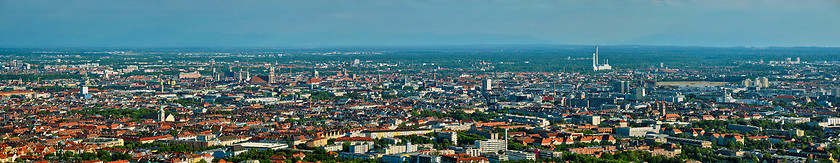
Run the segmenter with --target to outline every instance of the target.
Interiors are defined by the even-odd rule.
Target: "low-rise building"
[[[119,138],[93,138],[89,139],[86,139],[82,141],[83,144],[94,145],[96,145],[100,147],[101,148],[105,148],[124,145],[124,140]]]
[[[784,130],[776,129],[765,129],[767,130],[763,130],[769,134],[774,135],[793,136],[802,136],[804,135],[804,131],[799,129]]]
[[[464,154],[452,154],[450,155],[443,155],[441,158],[441,163],[487,163],[490,161],[486,158],[482,157],[472,157],[468,155]]]
[[[441,158],[440,156],[428,155],[411,155],[409,158],[409,163],[439,163],[441,162]]]
[[[339,144],[335,144],[331,145],[325,145],[320,147],[326,151],[336,152],[337,151],[342,151],[343,149],[343,145]]]
[[[318,137],[320,138],[316,138],[308,140],[305,144],[308,147],[318,147],[326,145],[328,140],[327,139],[323,137]]]
[[[187,146],[191,148],[205,148],[216,145],[220,145],[220,141],[213,135],[198,135],[200,136],[191,137],[187,137],[170,140],[169,143],[171,145],[177,145],[182,144]]]
[[[370,147],[370,145],[361,144],[359,145],[351,145],[349,151],[351,153],[359,153],[357,154],[363,153],[367,153],[369,151]]]
[[[762,131],[762,128],[760,127],[745,125],[730,124],[726,126],[728,130],[733,130],[743,132],[747,132],[758,131],[758,132]]]
[[[389,138],[398,136],[415,135],[421,135],[433,132],[435,130],[427,129],[407,129],[403,130],[386,130],[370,131],[366,131],[362,132],[366,137],[375,138]]]
[[[247,150],[252,149],[256,149],[260,150],[271,149],[275,150],[289,148],[288,144],[282,143],[259,142],[242,142],[235,144],[234,144],[230,146],[236,147],[240,147]]]
[[[712,144],[712,142],[703,140],[689,139],[685,138],[673,137],[665,137],[668,143],[680,144],[684,145],[688,145],[698,147],[706,148],[710,148]]]
[[[616,133],[620,135],[628,136],[633,137],[642,137],[649,133],[650,132],[654,133],[658,133],[660,129],[659,125],[655,125],[651,127],[621,127],[616,130]]]
[[[508,150],[504,152],[506,156],[507,154],[508,160],[514,161],[521,160],[536,160],[537,155],[535,153],[531,152],[515,151],[511,150]]]
[[[534,125],[538,127],[544,127],[550,125],[550,121],[544,118],[537,117],[531,116],[518,115],[510,114],[506,114],[506,117],[513,122],[528,124]]]

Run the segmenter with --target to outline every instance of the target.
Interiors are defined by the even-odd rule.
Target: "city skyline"
[[[840,73],[837,48],[738,48],[619,46],[596,47],[592,46],[506,46],[503,52],[498,48],[394,48],[390,50],[358,48],[334,49],[230,49],[208,48],[64,49],[0,49],[0,147],[0,162],[58,162],[67,160],[108,163],[169,162],[297,162],[318,163],[346,162],[429,163],[466,162],[490,163],[549,162],[636,162],[665,163],[688,162],[801,162],[808,160],[826,162],[840,158],[839,134]]]
[[[0,0],[0,163],[25,162],[136,163],[154,162],[195,163],[498,163],[564,162],[691,163],[720,162],[757,163],[815,163],[840,161],[840,38],[840,0],[789,1],[785,0],[551,0],[516,1],[504,0],[364,0],[352,1],[318,0],[297,1],[145,0],[90,0],[46,1]]]

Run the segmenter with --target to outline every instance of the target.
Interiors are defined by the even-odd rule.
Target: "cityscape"
[[[484,18],[492,17],[495,24],[510,17],[494,14],[495,10],[517,19],[550,20],[520,15],[530,10],[560,12],[540,5],[571,5],[567,9],[608,2],[527,2],[523,8],[507,8],[508,2],[380,2],[360,1],[358,5],[341,2],[208,2],[208,6],[191,6],[200,3],[122,2],[103,2],[106,7],[75,1],[55,3],[11,1],[0,3],[0,37],[0,163],[25,162],[132,163],[358,163],[362,162],[415,163],[633,162],[657,163],[710,162],[779,163],[837,162],[840,157],[840,51],[836,32],[797,41],[824,27],[791,26],[790,39],[773,40],[776,35],[745,37],[728,34],[710,44],[695,37],[656,38],[673,42],[665,44],[607,36],[623,31],[591,36],[605,43],[583,41],[544,42],[518,37],[528,35],[541,40],[558,40],[555,35],[577,36],[563,33],[529,34],[531,26],[491,27]],[[709,13],[723,9],[749,13],[786,7],[776,15],[816,6],[815,11],[840,11],[839,5],[791,4],[787,2],[755,2],[749,5],[728,1],[713,1],[732,6],[722,7],[701,2],[643,1],[614,3],[632,8],[660,7],[665,9],[613,11],[642,14],[681,14],[670,9],[684,9],[688,12]],[[325,27],[335,24],[320,24],[321,13],[308,11],[312,7],[322,7],[327,15],[354,21],[339,28]],[[717,30],[764,30],[746,28],[764,21],[751,19],[737,27],[709,25],[701,35],[718,35]],[[438,3],[456,6],[473,5],[485,15],[436,15],[453,12]],[[326,10],[341,5],[348,8],[381,5],[385,11],[343,13]],[[118,29],[101,30],[95,23],[111,28],[133,21],[145,22],[125,35]],[[441,27],[426,26],[436,34],[412,33],[426,30],[387,23],[425,24],[427,18]],[[319,27],[266,23],[276,21],[310,21]],[[215,19],[251,22],[253,26],[235,28]],[[585,29],[589,21],[572,19],[583,27],[572,32],[599,33],[602,29]],[[485,29],[473,29],[476,33],[446,28],[488,25]],[[825,17],[825,26],[840,27],[835,15]],[[61,19],[52,27],[30,27],[28,23],[36,24]],[[263,34],[298,29],[301,35]],[[708,15],[701,17],[727,23],[730,18]],[[300,18],[287,18],[279,11],[302,14]],[[413,11],[391,11],[386,7],[394,5]],[[148,5],[157,6],[146,13],[135,13]],[[733,17],[748,19],[753,15],[733,14]],[[457,33],[458,40],[443,35],[449,32]],[[355,32],[372,36],[355,38]],[[497,32],[516,29],[524,33]],[[673,22],[684,17],[662,18]],[[323,35],[337,35],[327,42]],[[389,18],[412,15],[412,19]],[[268,5],[285,6],[275,10]]]

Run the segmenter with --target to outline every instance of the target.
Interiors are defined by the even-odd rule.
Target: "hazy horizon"
[[[759,0],[733,1],[724,0],[696,1],[644,0],[620,1],[454,1],[388,1],[380,0],[358,1],[176,1],[30,1],[9,0],[0,2],[0,46],[7,48],[140,47],[248,48],[297,47],[442,46],[475,45],[626,45],[659,46],[746,47],[840,47],[840,4],[839,0],[803,1]]]
[[[757,49],[780,48],[832,48],[830,49],[840,48],[840,46],[709,46],[687,45],[633,45],[629,44],[605,45],[588,45],[566,44],[429,44],[427,45],[336,45],[314,46],[298,45],[300,46],[0,46],[0,49],[76,49],[80,50],[101,49],[108,49],[112,50],[119,49],[279,49],[294,50],[317,49],[335,49],[348,48],[371,49],[385,49],[416,48],[423,49],[446,48],[469,49],[492,48],[528,48],[532,49],[555,48],[594,48],[598,46],[602,47],[617,47],[624,48],[635,47],[654,48],[659,47],[682,48],[738,48]]]

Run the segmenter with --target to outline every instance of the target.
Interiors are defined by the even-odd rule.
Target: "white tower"
[[[508,138],[509,134],[508,136],[508,129],[510,128],[505,128],[504,143],[503,142],[504,148],[504,150],[507,150]]]
[[[607,62],[604,64],[600,64],[599,61],[599,49],[596,45],[596,51],[597,52],[593,53],[593,69],[594,71],[605,70],[610,70],[611,68],[611,67],[608,62],[608,59]]]
[[[161,122],[165,121],[166,117],[165,115],[164,106],[160,106],[159,111],[159,122]]]
[[[489,78],[485,80],[485,85],[484,87],[485,91],[493,90],[492,89],[492,79],[489,79]]]
[[[597,52],[593,53],[593,66],[596,71],[598,68],[598,48],[596,45],[596,51]]]
[[[81,89],[81,94],[84,95],[88,94],[89,90],[88,92],[88,87],[87,86],[83,86]]]
[[[241,70],[237,73],[238,75],[238,80],[239,82],[243,82],[244,80],[243,76],[243,72]]]

